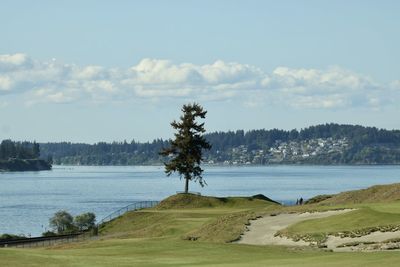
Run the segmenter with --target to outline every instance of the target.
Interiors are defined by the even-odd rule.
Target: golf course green
[[[222,198],[182,194],[171,196],[160,203],[157,207],[130,212],[104,225],[99,231],[100,239],[93,241],[85,241],[41,248],[0,248],[0,266],[159,266],[398,266],[400,259],[400,251],[344,252],[335,252],[316,246],[282,246],[238,244],[232,241],[238,240],[252,220],[262,217],[287,213],[298,213],[345,209],[353,209],[348,212],[323,218],[301,221],[279,231],[280,235],[295,238],[321,242],[329,235],[339,234],[348,236],[357,235],[366,235],[375,231],[396,231],[400,223],[400,198],[399,183],[372,190],[354,191],[336,195],[312,204],[284,207],[262,196]],[[388,199],[387,192],[392,192]]]

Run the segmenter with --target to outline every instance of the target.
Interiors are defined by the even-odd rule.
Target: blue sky
[[[209,111],[205,127],[210,131],[269,128],[298,129],[315,124],[329,122],[358,124],[388,128],[400,128],[400,51],[400,32],[399,1],[15,1],[1,1],[0,17],[0,139],[9,138],[21,140],[90,142],[134,139],[144,141],[159,137],[168,138],[173,134],[168,123],[178,117],[182,103],[197,101]]]

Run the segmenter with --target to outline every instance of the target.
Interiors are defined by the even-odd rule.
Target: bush
[[[89,213],[84,213],[79,215],[74,218],[74,225],[81,231],[89,230],[95,226],[96,217],[94,213],[88,212]]]
[[[57,234],[55,232],[51,231],[47,231],[42,233],[42,237],[50,237],[57,236]]]
[[[80,231],[84,231],[92,229],[95,225],[96,217],[94,213],[89,212],[78,215],[74,218],[71,214],[64,210],[59,210],[61,211],[56,212],[52,218],[50,218],[49,222],[50,226],[55,231],[48,231],[42,234],[44,236],[53,236],[59,234],[67,234],[76,233]]]
[[[0,235],[0,241],[16,240],[25,238],[27,237],[23,235],[19,235],[7,234],[8,233]]]
[[[59,234],[61,234],[72,233],[76,231],[76,229],[73,223],[73,218],[71,214],[64,210],[59,210],[61,211],[56,212],[52,218],[51,217],[49,221],[50,227],[52,227]]]

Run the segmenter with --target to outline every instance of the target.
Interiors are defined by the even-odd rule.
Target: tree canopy
[[[6,160],[14,158],[15,159],[35,159],[39,158],[40,154],[40,147],[38,143],[34,142],[33,143],[27,142],[15,142],[8,139],[4,140],[0,143],[0,160]]]
[[[74,219],[74,225],[81,231],[87,230],[93,228],[95,225],[96,217],[94,213],[88,212],[76,216]]]
[[[64,210],[60,210],[53,215],[49,220],[49,225],[55,232],[50,231],[43,233],[43,236],[49,236],[57,234],[63,234],[72,233],[89,230],[94,228],[95,226],[96,217],[94,213],[89,212],[78,215],[74,217],[68,212]]]
[[[264,150],[264,154],[281,142],[295,142],[299,143],[305,140],[310,140],[318,138],[332,138],[336,140],[345,138],[349,145],[339,158],[334,158],[325,155],[317,159],[311,157],[306,160],[305,164],[399,164],[400,160],[400,130],[389,130],[372,127],[365,127],[358,125],[348,125],[331,123],[308,127],[300,130],[294,129],[289,131],[276,129],[262,129],[245,131],[243,130],[205,133],[204,137],[212,146],[211,150],[204,152],[205,161],[222,164],[226,161],[234,161],[232,150],[242,146],[247,149],[246,160],[251,161],[257,150]],[[158,153],[162,148],[171,145],[167,140],[156,139],[152,141],[141,143],[134,140],[128,141],[107,143],[101,142],[94,144],[71,143],[67,142],[57,143],[40,143],[40,153],[42,158],[54,158],[54,164],[75,165],[154,165],[162,163],[165,159]],[[268,164],[268,155],[259,163]],[[32,147],[32,142],[27,146]]]
[[[160,154],[171,158],[168,163],[165,163],[165,172],[169,177],[173,172],[178,172],[181,178],[185,178],[185,187],[184,192],[188,194],[189,188],[189,181],[197,181],[203,187],[206,183],[202,176],[203,170],[200,166],[202,159],[202,153],[203,149],[211,150],[211,145],[205,138],[203,135],[205,132],[204,123],[195,122],[197,118],[205,119],[206,114],[207,112],[197,103],[184,105],[182,108],[182,115],[179,121],[174,121],[170,124],[176,131],[174,140],[170,140],[170,147],[163,149]]]
[[[61,211],[56,212],[53,217],[50,218],[49,222],[50,226],[60,234],[69,232],[73,232],[74,230],[73,218],[71,214],[64,210],[59,210]]]

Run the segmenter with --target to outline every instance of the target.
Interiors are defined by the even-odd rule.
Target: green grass
[[[380,185],[376,185],[365,189],[343,192],[335,195],[319,203],[321,204],[328,205],[336,205],[338,204],[343,205],[365,203],[393,202],[400,200],[400,183],[394,183],[396,184]]]
[[[400,201],[393,201],[395,202],[387,203],[378,203],[368,204],[368,207],[379,212],[389,213],[400,214]]]
[[[250,219],[255,219],[259,214],[282,208],[275,203],[261,199],[253,198],[236,197],[228,198],[219,198],[179,194],[170,197],[160,203],[158,207],[144,211],[130,212],[119,218],[105,225],[99,232],[103,235],[118,237],[166,237],[190,240],[196,240],[218,242],[229,242],[238,239],[240,234],[244,232],[246,223],[247,225]],[[187,203],[183,208],[181,203]]]
[[[397,266],[400,259],[398,253],[383,252],[377,253],[337,253],[316,251],[311,249],[295,250],[282,247],[241,245],[235,244],[226,244],[202,242],[195,242],[155,238],[156,239],[114,239],[94,242],[55,249],[0,249],[1,266],[13,266],[17,267],[28,266],[83,266],[87,267],[96,266],[215,266],[323,266],[379,266]]]
[[[291,248],[275,246],[256,246],[226,243],[238,237],[250,219],[261,214],[295,211],[324,210],[332,207],[313,205],[306,205],[298,207],[283,207],[264,200],[245,198],[215,199],[211,198],[199,199],[183,209],[175,197],[163,207],[131,212],[107,224],[100,231],[102,240],[68,244],[57,247],[30,249],[0,249],[0,266],[83,266],[87,267],[96,266],[312,266],[397,266],[400,259],[400,254],[391,252],[363,253],[340,253],[326,252],[310,248]],[[400,210],[397,203],[349,205],[360,209],[350,213],[322,219],[306,221],[302,224],[298,224],[290,231],[301,232],[336,231],[340,229],[355,229],[359,227],[400,222]],[[336,209],[344,206],[335,206]]]
[[[380,230],[385,231],[395,229],[400,227],[400,213],[394,212],[398,210],[396,205],[388,205],[385,210],[391,212],[382,212],[377,210],[378,207],[381,207],[385,205],[378,203],[380,204],[372,204],[371,207],[365,205],[357,207],[358,209],[344,214],[331,216],[324,218],[307,220],[295,224],[285,229],[280,231],[281,235],[299,239],[311,240],[320,242],[324,240],[328,234],[332,234],[346,236],[351,236],[364,235],[374,231]]]
[[[221,214],[205,210],[201,211],[193,210],[186,210],[183,212],[176,210],[171,210],[167,212],[152,210],[148,211],[130,212],[124,216],[112,221],[104,227],[99,230],[102,235],[108,235],[120,237],[156,237],[167,236],[178,237],[183,234],[196,228],[218,216]]]
[[[378,185],[365,189],[350,191],[327,197],[325,196],[317,196],[312,198],[310,202],[315,204],[289,208],[293,210],[302,211],[306,209],[315,210],[322,210],[334,208],[352,208],[357,210],[341,215],[331,216],[326,218],[309,220],[298,223],[280,231],[280,235],[291,237],[296,240],[301,239],[308,241],[312,241],[323,242],[328,234],[353,237],[355,236],[364,235],[377,230],[386,231],[397,230],[400,226],[400,183],[386,185]]]
[[[216,207],[221,208],[221,207],[238,209],[242,208],[243,209],[258,208],[263,207],[267,204],[273,204],[273,201],[266,197],[262,195],[258,195],[250,197],[219,197],[203,196],[191,194],[177,194],[167,198],[160,203],[155,209],[161,210],[166,209],[168,210],[173,209],[182,209],[205,208],[212,208]]]
[[[400,224],[400,214],[380,212],[366,207],[358,210],[352,211],[348,213],[328,217],[319,219],[314,219],[300,222],[288,228],[292,232],[303,233],[330,232],[348,231],[370,227],[390,225],[393,224]]]

